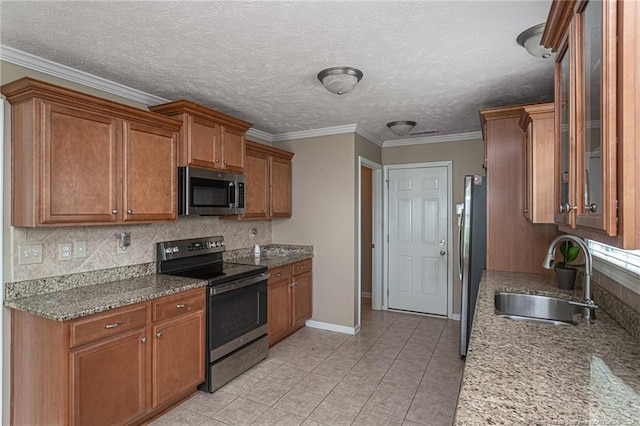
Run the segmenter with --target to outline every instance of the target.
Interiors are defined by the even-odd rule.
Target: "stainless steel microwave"
[[[228,215],[245,213],[245,176],[241,175],[191,167],[179,167],[178,206],[178,214],[183,215]]]

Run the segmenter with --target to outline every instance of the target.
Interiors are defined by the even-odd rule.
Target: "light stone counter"
[[[166,275],[152,274],[115,281],[105,282],[97,285],[85,286],[26,297],[4,300],[5,306],[57,321],[64,321],[136,303],[141,302],[207,285],[207,281]]]
[[[261,256],[257,258],[253,256],[251,248],[237,250],[225,253],[225,261],[244,264],[264,266],[268,268],[274,268],[301,261],[313,258],[313,246],[287,245],[281,245],[271,244],[261,247]]]
[[[640,425],[640,344],[599,308],[595,325],[555,326],[521,322],[498,317],[494,312],[494,295],[497,290],[558,296],[566,298],[574,297],[570,293],[559,291],[552,280],[542,275],[499,272],[485,272],[481,283],[454,425]]]

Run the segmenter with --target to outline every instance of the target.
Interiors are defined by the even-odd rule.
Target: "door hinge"
[[[389,244],[389,234],[387,234],[387,241]]]
[[[389,190],[390,180],[388,179],[386,180],[385,180],[387,187]]]

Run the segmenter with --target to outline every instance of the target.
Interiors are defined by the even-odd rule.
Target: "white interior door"
[[[438,167],[389,169],[389,304],[389,308],[439,315],[447,315],[448,295],[448,207],[448,167]]]

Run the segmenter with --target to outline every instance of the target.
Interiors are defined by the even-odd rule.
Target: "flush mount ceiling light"
[[[551,50],[546,48],[540,44],[542,35],[544,31],[545,24],[541,23],[526,30],[517,37],[517,43],[525,48],[529,54],[535,57],[545,59],[550,57],[552,53]]]
[[[326,89],[335,94],[341,95],[350,91],[351,91],[362,78],[363,74],[360,70],[350,67],[333,67],[322,70],[317,76],[318,80],[324,85]]]
[[[417,123],[414,121],[404,120],[399,121],[393,121],[386,124],[390,131],[399,136],[408,136],[429,134],[438,133],[438,130],[432,130],[420,132],[413,133],[411,132]]]

